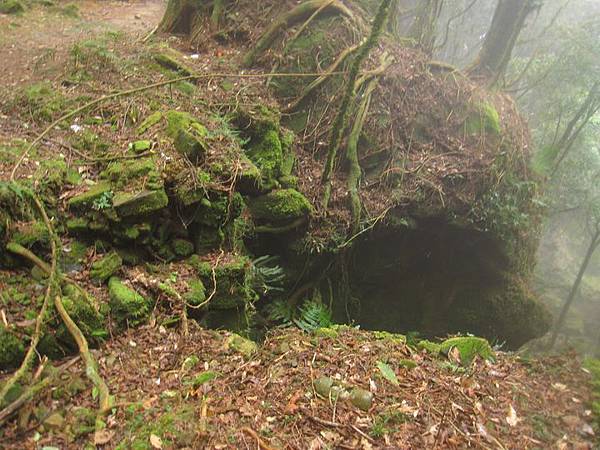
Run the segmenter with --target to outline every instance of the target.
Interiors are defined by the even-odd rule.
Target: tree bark
[[[568,312],[575,298],[584,275],[589,265],[591,259],[595,251],[600,245],[600,223],[596,226],[596,230],[589,245],[584,258],[581,264],[577,275],[575,281],[563,306],[560,314],[553,331],[550,342],[548,345],[548,350],[552,350],[555,345],[559,334],[564,324]]]
[[[480,52],[468,72],[471,76],[484,79],[490,85],[495,84],[503,75],[511,58],[512,53],[518,37],[524,26],[525,20],[528,15],[535,7],[535,0],[499,0],[493,18],[490,28],[487,33]]]

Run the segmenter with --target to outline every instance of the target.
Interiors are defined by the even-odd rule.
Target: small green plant
[[[394,430],[393,426],[398,425],[404,423],[409,419],[407,415],[403,413],[396,411],[387,411],[375,417],[373,423],[372,427],[370,431],[370,435],[375,438],[380,438],[388,434]]]
[[[283,300],[277,300],[270,304],[267,309],[268,319],[272,321],[277,322],[284,327],[289,327],[294,325],[306,332],[311,332],[317,329],[331,327],[333,323],[331,312],[328,307],[315,298],[307,301],[299,308],[296,307]]]
[[[253,262],[254,272],[254,290],[264,296],[268,295],[270,293],[283,291],[282,284],[285,278],[285,271],[277,263],[278,257],[274,256],[265,255],[255,259]]]
[[[112,201],[114,193],[111,191],[106,191],[99,197],[93,201],[92,208],[97,211],[108,209],[112,207]]]

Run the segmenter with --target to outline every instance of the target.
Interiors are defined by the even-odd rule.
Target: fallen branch
[[[276,450],[261,439],[255,431],[248,427],[242,427],[241,431],[249,435],[254,439],[255,439],[258,446],[261,450]]]
[[[4,424],[6,420],[16,413],[20,408],[42,391],[56,379],[66,370],[77,362],[80,358],[78,355],[59,367],[58,367],[57,371],[53,373],[34,385],[29,387],[15,400],[1,411],[0,412],[0,425]]]
[[[96,362],[89,350],[89,346],[85,337],[79,328],[69,315],[64,307],[60,295],[56,295],[54,299],[54,304],[65,325],[77,344],[79,349],[80,355],[86,366],[86,375],[97,389],[99,401],[99,410],[96,422],[96,431],[102,427],[101,422],[101,417],[108,413],[113,408],[113,401],[110,396],[108,388],[102,377],[99,375]]]
[[[37,346],[41,337],[42,330],[45,320],[50,298],[55,290],[55,280],[57,273],[57,248],[51,224],[43,206],[35,194],[32,193],[32,198],[43,219],[51,237],[50,241],[51,249],[51,265],[49,266],[37,259],[46,266],[50,277],[48,283],[41,308],[36,320],[35,327],[28,350],[20,366],[7,381],[3,386],[0,392],[0,406],[4,405],[6,397],[11,388],[23,378],[29,370],[35,356]]]

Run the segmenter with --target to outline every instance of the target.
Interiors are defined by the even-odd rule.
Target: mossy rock
[[[251,141],[247,148],[246,153],[249,158],[260,170],[264,180],[268,182],[277,178],[281,175],[281,171],[283,160],[283,152],[281,142],[279,138],[279,132],[276,130],[268,130],[261,136]]]
[[[11,240],[16,243],[26,248],[30,248],[36,245],[48,246],[50,242],[50,237],[46,226],[42,221],[29,223],[20,224],[17,230],[13,234]]]
[[[134,160],[111,162],[106,169],[100,173],[100,177],[110,181],[112,186],[119,189],[127,187],[130,189],[136,186],[144,186],[144,188],[149,190],[162,188],[163,184],[160,174],[156,171],[157,163],[152,157],[147,157]]]
[[[299,192],[293,189],[281,189],[253,199],[249,203],[249,207],[253,218],[257,221],[276,224],[281,224],[305,217],[308,217],[313,210],[313,208],[309,201]]]
[[[4,325],[0,324],[0,370],[10,369],[18,366],[23,359],[25,354],[25,346],[22,340],[8,330]]]
[[[179,257],[184,257],[182,258],[188,257],[192,255],[194,251],[194,244],[188,240],[184,239],[176,239],[171,242],[171,247],[175,255]]]
[[[213,269],[216,282],[216,293],[207,305],[209,309],[228,309],[242,307],[249,303],[253,303],[258,297],[256,293],[253,289],[254,273],[252,262],[247,257],[231,255],[232,259],[220,263],[214,267],[209,261],[203,261],[198,255],[194,255],[188,259],[188,263],[195,268],[199,277],[202,281],[205,287],[210,291],[214,286],[213,275]]]
[[[206,145],[203,136],[199,136],[199,134],[195,129],[194,132],[184,129],[180,129],[175,137],[174,142],[175,149],[182,155],[189,159],[192,164],[198,164],[205,158],[206,152]]]
[[[440,344],[440,352],[447,355],[452,349],[456,348],[460,355],[461,363],[464,365],[470,365],[474,358],[478,356],[485,360],[494,361],[495,359],[495,354],[489,343],[486,339],[478,337],[468,336],[466,337],[458,337],[447,339]]]
[[[435,356],[439,354],[441,349],[441,345],[437,343],[429,341],[430,340],[421,340],[416,344],[416,348],[421,351],[425,351]]]
[[[148,116],[140,125],[137,129],[137,134],[141,135],[145,133],[159,123],[163,117],[163,112],[157,111]]]
[[[72,285],[68,285],[63,288],[63,294],[62,301],[65,309],[91,344],[100,343],[108,334],[105,325],[105,315],[106,311],[103,309],[97,310],[83,294]],[[65,343],[67,347],[72,350],[76,350],[77,346],[67,328],[60,322],[56,332],[56,336],[59,341]]]
[[[241,193],[247,195],[257,195],[265,192],[265,188],[263,184],[261,170],[245,155],[241,154],[239,157],[239,170],[237,176],[236,189]]]
[[[236,352],[242,354],[245,358],[250,358],[258,351],[258,347],[256,343],[237,334],[233,334],[226,339],[225,344],[228,348]]]
[[[95,202],[104,197],[110,196],[112,192],[112,188],[109,182],[100,182],[89,188],[88,190],[69,199],[67,203],[68,207],[72,209],[87,209],[92,208]]]
[[[146,152],[151,149],[153,144],[152,141],[148,140],[140,140],[132,142],[128,145],[128,150],[130,150],[137,154],[138,154]]]
[[[225,239],[225,234],[221,228],[208,227],[199,225],[200,226],[194,226],[191,232],[192,237],[194,241],[194,245],[196,253],[202,254],[218,248],[222,245]]]
[[[41,161],[39,166],[34,175],[34,178],[39,181],[42,186],[53,191],[58,191],[66,184],[77,185],[81,180],[80,175],[73,169],[69,168],[65,160],[61,158],[54,159],[46,160]]]
[[[484,134],[484,133],[497,135],[501,135],[501,129],[500,118],[498,112],[492,104],[482,100],[477,106],[477,111],[469,116],[465,123],[465,130],[467,134]]]
[[[113,205],[119,217],[123,218],[147,215],[158,211],[164,208],[168,205],[168,198],[163,188],[158,190],[146,190],[137,193],[119,192],[114,195],[113,201]]]
[[[206,289],[203,283],[200,279],[189,281],[189,290],[184,296],[184,298],[188,304],[193,306],[197,306],[203,303],[206,299]]]
[[[20,1],[16,0],[0,0],[0,14],[19,14],[25,12],[25,6]]]
[[[170,71],[174,72],[182,76],[188,76],[192,74],[193,70],[179,60],[184,56],[175,50],[168,48],[163,48],[160,53],[153,54],[154,60],[161,66],[166,69]]]
[[[123,265],[123,261],[117,252],[110,252],[98,260],[93,263],[90,270],[90,276],[94,281],[104,282],[117,272]]]
[[[187,131],[193,133],[200,138],[206,137],[208,135],[208,131],[205,126],[201,124],[189,113],[171,110],[165,113],[164,118],[165,116],[167,122],[166,133],[171,139],[176,139],[180,131]]]
[[[151,303],[135,291],[127,286],[117,277],[111,277],[108,284],[110,301],[111,313],[112,316],[120,327],[128,326],[137,326],[144,322],[148,317],[151,311]]]

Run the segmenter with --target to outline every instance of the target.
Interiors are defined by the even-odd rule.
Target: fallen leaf
[[[97,445],[104,445],[111,441],[111,440],[115,433],[112,431],[108,431],[110,430],[102,429],[104,430],[99,430],[95,432],[94,437],[94,444]]]
[[[507,422],[509,426],[513,427],[517,425],[519,421],[515,410],[513,406],[511,405],[510,404],[508,412],[508,416],[506,418],[506,422]]]
[[[150,437],[150,443],[154,449],[162,449],[162,439],[158,436],[154,434],[151,434]]]
[[[386,363],[381,361],[377,361],[376,365],[384,378],[394,385],[399,385],[399,381],[395,373],[391,367],[387,364]]]
[[[291,415],[295,414],[299,407],[298,407],[297,403],[300,398],[302,394],[302,392],[298,390],[291,396],[288,402],[284,411],[285,415]]]

